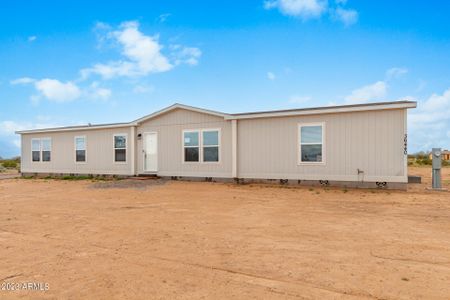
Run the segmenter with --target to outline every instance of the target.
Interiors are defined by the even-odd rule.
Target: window
[[[76,136],[75,139],[75,161],[78,162],[86,162],[86,137],[84,136]]]
[[[197,131],[186,131],[183,133],[184,153],[184,161],[187,162],[199,162],[199,132]]]
[[[204,130],[202,133],[203,157],[203,161],[206,162],[218,162],[219,160],[219,131],[217,130]]]
[[[114,135],[114,158],[115,162],[126,162],[126,154],[127,142],[127,138],[126,134],[116,134],[118,135]]]
[[[36,139],[32,139],[32,161],[34,162],[38,162],[42,160],[43,162],[47,162],[51,161],[51,138],[34,138]]]
[[[197,129],[195,130],[188,130],[183,132],[183,158],[184,162],[202,162],[206,163],[211,162],[219,162],[220,132],[218,129]]]
[[[299,163],[324,163],[323,138],[324,133],[323,132],[324,124],[300,124],[299,127],[300,152],[299,155],[300,158]]]
[[[51,161],[51,139],[49,138],[44,138],[42,139],[41,140],[42,157],[42,161],[44,162],[48,162]]]
[[[40,160],[40,139],[32,139],[32,161],[35,162],[39,162]]]

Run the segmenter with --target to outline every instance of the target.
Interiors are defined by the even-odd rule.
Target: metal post
[[[441,168],[442,164],[441,153],[441,149],[439,148],[433,148],[432,151],[432,188],[435,189],[442,189],[441,180]]]

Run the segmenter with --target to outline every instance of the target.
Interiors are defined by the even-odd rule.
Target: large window
[[[35,162],[39,162],[40,160],[41,155],[40,154],[41,147],[40,143],[40,139],[32,139],[31,144],[32,142],[32,161]]]
[[[75,161],[78,162],[86,162],[86,137],[84,136],[76,136],[74,140],[75,142]]]
[[[186,131],[183,133],[184,153],[184,161],[187,162],[199,162],[200,155],[199,154],[200,149],[199,146],[199,131]]]
[[[114,158],[115,162],[126,162],[127,139],[127,138],[126,134],[116,134],[118,135],[114,135]]]
[[[202,137],[203,153],[203,161],[206,162],[218,162],[219,160],[219,131],[217,130],[205,130],[201,133],[203,133]]]
[[[219,162],[220,144],[220,134],[218,129],[200,129],[196,130],[187,130],[183,132],[183,158],[184,162],[200,162],[204,163],[213,162]]]
[[[51,138],[35,138],[31,140],[32,152],[32,161],[34,162],[38,162],[42,160],[44,162],[50,162],[51,160]]]
[[[324,151],[323,147],[324,139],[324,124],[320,123],[318,124],[299,124],[299,138],[300,142],[299,149],[300,153],[299,154],[300,159],[299,160],[300,163],[324,163]]]

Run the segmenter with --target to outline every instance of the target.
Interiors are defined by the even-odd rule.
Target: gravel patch
[[[96,182],[90,185],[89,188],[100,189],[115,189],[113,188],[121,189],[125,188],[136,189],[145,189],[149,187],[156,186],[164,185],[169,180],[158,178],[156,179],[151,178],[147,179],[128,179],[109,181],[102,181]]]

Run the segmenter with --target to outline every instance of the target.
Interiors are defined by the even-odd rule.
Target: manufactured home
[[[204,179],[208,180],[231,179],[242,181],[263,180],[278,180],[284,183],[309,184],[317,183],[367,187],[384,186],[394,188],[405,188],[407,180],[407,109],[416,107],[416,102],[408,101],[363,104],[230,114],[178,104],[166,108],[128,123],[75,126],[17,131],[21,136],[21,174],[81,174],[131,176],[151,174],[163,177]]]

